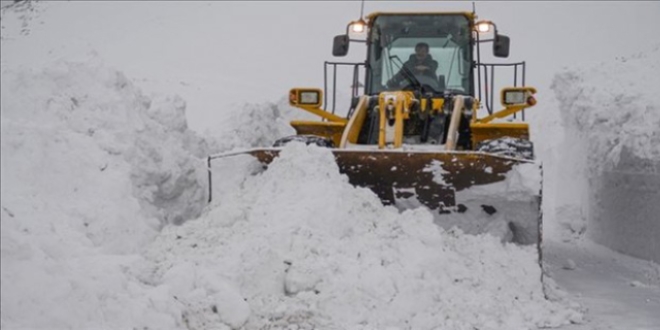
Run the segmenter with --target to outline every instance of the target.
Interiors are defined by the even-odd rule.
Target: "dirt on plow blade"
[[[467,233],[478,234],[486,232],[498,234],[505,240],[523,245],[540,244],[541,236],[541,166],[531,161],[478,152],[374,151],[335,149],[333,153],[341,173],[346,174],[351,185],[370,188],[385,205],[395,205],[399,210],[424,206],[430,210],[436,223],[447,230],[455,226]],[[279,153],[278,149],[251,149],[241,153],[253,155],[264,165],[270,164]]]

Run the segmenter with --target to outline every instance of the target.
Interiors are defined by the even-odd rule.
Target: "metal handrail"
[[[323,110],[328,112],[328,101],[329,97],[327,96],[328,84],[328,66],[332,66],[333,70],[332,85],[333,89],[332,104],[332,114],[335,114],[336,108],[336,96],[337,74],[337,66],[353,66],[354,69],[353,74],[353,85],[352,96],[355,97],[358,95],[358,89],[357,82],[359,82],[359,66],[366,66],[366,63],[354,62],[333,62],[325,61],[324,64],[324,99]]]
[[[482,86],[481,71],[483,67],[484,76],[483,80],[485,85],[483,90],[484,92],[484,103],[489,114],[493,113],[494,94],[495,72],[495,67],[514,67],[513,87],[518,87],[518,68],[520,65],[522,74],[521,77],[521,86],[525,87],[526,69],[526,63],[524,62],[510,63],[476,63],[478,71],[478,96],[481,101],[482,97]],[[522,118],[524,121],[524,109],[522,112]],[[490,77],[489,74],[489,68],[490,70]],[[490,79],[490,85],[489,82],[489,77]]]

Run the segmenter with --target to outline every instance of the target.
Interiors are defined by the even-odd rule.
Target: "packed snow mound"
[[[12,329],[112,328],[128,328],[158,325],[162,328],[175,328],[177,310],[161,304],[163,292],[146,286],[127,271],[133,262],[140,263],[139,251],[153,239],[163,224],[194,217],[200,213],[206,199],[206,181],[198,176],[205,173],[203,159],[197,166],[196,157],[204,154],[204,143],[186,129],[183,101],[175,97],[147,98],[121,73],[98,64],[57,62],[42,68],[3,68],[1,84],[1,175],[2,209],[0,213],[2,252],[2,328]]]
[[[143,280],[159,287],[167,287],[183,307],[183,320],[189,329],[218,328],[218,323],[232,329],[476,329],[532,329],[538,327],[554,327],[581,320],[582,314],[567,302],[546,300],[535,248],[502,243],[492,235],[473,236],[454,230],[445,231],[434,224],[432,214],[421,208],[400,213],[395,207],[385,207],[371,190],[350,185],[346,176],[341,174],[329,149],[293,142],[285,146],[266,172],[251,158],[226,159],[228,169],[237,169],[214,182],[217,192],[213,205],[200,219],[164,229],[145,255],[151,262],[142,266]]]

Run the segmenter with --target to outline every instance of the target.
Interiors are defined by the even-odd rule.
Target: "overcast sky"
[[[211,128],[214,118],[223,111],[243,102],[278,101],[293,86],[322,86],[323,62],[327,60],[364,61],[364,53],[355,46],[346,58],[333,58],[331,54],[332,37],[344,32],[347,23],[360,17],[360,1],[330,2],[305,1],[231,2],[132,2],[125,1],[83,2],[45,2],[38,17],[30,22],[31,35],[2,41],[3,66],[7,63],[36,64],[56,59],[83,60],[95,58],[124,72],[147,90],[181,94],[187,100],[190,125],[198,129]],[[509,61],[526,61],[528,65],[527,83],[539,87],[539,99],[550,96],[547,88],[554,73],[564,67],[611,60],[618,56],[626,56],[649,48],[649,44],[660,44],[657,26],[660,16],[660,2],[476,2],[478,18],[496,21],[499,31],[512,39]],[[472,2],[418,1],[365,1],[365,12],[398,10],[472,11]]]

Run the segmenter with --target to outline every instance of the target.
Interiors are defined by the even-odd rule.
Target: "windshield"
[[[428,90],[441,93],[445,89],[472,95],[472,86],[470,64],[472,60],[469,21],[466,16],[459,14],[436,14],[432,15],[379,15],[374,22],[369,40],[369,62],[370,66],[367,89],[369,94],[376,94],[382,91],[399,90],[422,85]],[[403,69],[404,65],[409,70]]]

